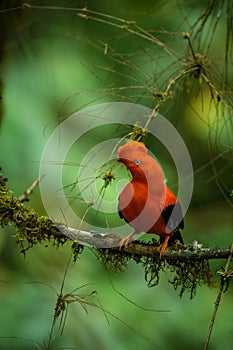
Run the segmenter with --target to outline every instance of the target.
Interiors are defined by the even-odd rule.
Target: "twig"
[[[18,197],[18,200],[21,202],[23,202],[27,200],[29,196],[33,193],[33,191],[35,188],[39,183],[45,176],[46,175],[42,175],[39,179],[35,180],[32,184],[23,194]]]
[[[215,306],[214,309],[210,323],[206,341],[204,346],[203,350],[207,350],[208,348],[209,343],[217,313],[220,303],[222,297],[222,293],[226,290],[225,289],[229,282],[229,278],[232,277],[233,277],[232,270],[229,274],[229,268],[233,253],[233,244],[232,244],[230,252],[230,256],[229,254],[224,270],[225,271],[220,272],[221,278],[221,280],[218,294],[215,302]]]

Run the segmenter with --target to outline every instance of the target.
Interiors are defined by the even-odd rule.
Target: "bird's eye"
[[[136,165],[140,165],[141,163],[142,162],[138,159],[136,159],[135,162]]]

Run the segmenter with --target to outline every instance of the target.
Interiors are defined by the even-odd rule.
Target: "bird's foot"
[[[166,236],[164,242],[162,244],[161,243],[157,249],[157,251],[161,252],[160,253],[160,258],[161,260],[166,250],[168,243],[170,237],[168,236]]]
[[[130,242],[132,237],[135,233],[134,231],[133,233],[122,239],[121,240],[119,244],[119,249],[122,250],[122,247],[126,245],[127,246]]]

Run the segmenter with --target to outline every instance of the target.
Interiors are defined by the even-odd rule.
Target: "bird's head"
[[[118,148],[118,161],[123,163],[129,168],[134,166],[134,164],[138,167],[142,164],[142,160],[148,153],[147,149],[144,144],[145,143],[134,141],[129,141],[129,142],[122,146]]]
[[[153,186],[161,183],[162,187],[163,179],[163,175],[162,170],[157,161],[152,157],[148,153],[148,151],[144,143],[135,141],[130,141],[118,149],[118,161],[124,164],[128,168],[131,173],[134,180],[142,182],[153,183]]]

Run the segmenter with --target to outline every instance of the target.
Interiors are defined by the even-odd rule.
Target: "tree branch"
[[[196,242],[187,246],[177,244],[166,250],[163,259],[159,259],[158,245],[155,240],[147,244],[135,241],[119,250],[120,237],[114,234],[108,233],[88,232],[69,227],[63,223],[52,220],[48,217],[39,215],[34,209],[25,206],[23,202],[13,195],[11,191],[5,187],[6,179],[0,175],[0,225],[3,227],[7,225],[14,225],[16,232],[17,243],[20,247],[23,254],[37,243],[46,244],[51,240],[57,248],[69,240],[73,242],[72,247],[74,262],[82,251],[82,246],[88,245],[96,249],[96,253],[97,257],[106,268],[112,271],[121,271],[126,268],[128,261],[132,259],[143,266],[146,281],[148,286],[151,287],[158,285],[161,271],[168,269],[174,276],[173,280],[169,280],[175,290],[179,289],[179,295],[181,298],[185,291],[189,291],[191,300],[194,296],[197,288],[201,283],[212,287],[212,276],[208,259],[227,259],[231,254],[230,248],[218,248],[212,249],[204,248]]]
[[[114,253],[118,252],[127,253],[136,256],[159,257],[156,242],[144,244],[138,241],[133,242],[119,250],[119,243],[122,238],[114,234],[108,233],[88,232],[69,227],[60,222],[56,222],[45,216],[41,216],[34,209],[26,207],[23,202],[13,195],[5,186],[6,179],[3,179],[0,175],[0,225],[3,227],[9,224],[13,224],[17,231],[18,242],[24,252],[38,243],[47,242],[53,239],[57,247],[68,240],[77,242],[80,245],[87,245],[98,249],[102,248],[106,248],[113,251]],[[186,246],[179,244],[166,250],[164,258],[168,260],[178,261],[220,259],[226,259],[231,253],[230,248],[201,248],[199,244],[193,244]]]
[[[107,248],[111,249],[115,251],[119,251],[119,243],[121,238],[114,234],[104,233],[90,232],[84,231],[69,227],[59,223],[54,222],[54,224],[59,233],[65,236],[71,240],[76,241],[82,245],[87,245],[91,246],[95,248]],[[195,260],[202,259],[224,259],[228,258],[231,253],[231,248],[197,248],[193,245],[184,246],[180,245],[175,247],[175,249],[167,249],[163,257],[170,260],[182,260],[180,261],[195,259]],[[138,255],[153,256],[160,256],[156,245],[147,244],[135,241],[124,247],[123,246],[122,251],[125,252]]]

